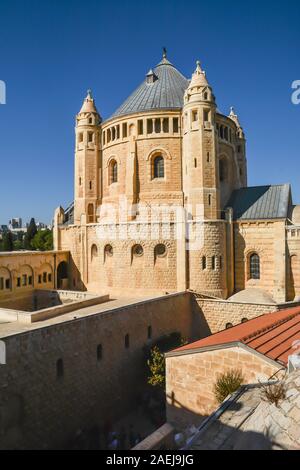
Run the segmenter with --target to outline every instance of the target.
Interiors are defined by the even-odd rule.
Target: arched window
[[[106,259],[107,256],[112,257],[113,255],[113,247],[109,244],[105,246],[104,251],[104,255]]]
[[[252,253],[254,254],[251,254],[249,259],[250,269],[250,279],[260,279],[260,259],[257,253]]]
[[[206,256],[202,256],[202,268],[203,270],[206,269]]]
[[[164,178],[164,159],[162,156],[158,156],[154,158],[153,165],[153,178]]]
[[[92,204],[88,204],[87,212],[88,214],[88,223],[93,223],[94,221],[94,205]]]
[[[245,316],[243,319],[242,317],[241,323],[244,323],[248,321],[248,320]]]
[[[132,252],[134,256],[142,256],[143,254],[143,247],[141,245],[137,244],[138,245],[134,245],[133,249],[132,247]]]
[[[166,253],[166,246],[163,244],[158,244],[157,246],[156,244],[155,251],[155,256],[158,257],[163,257]]]
[[[228,329],[234,326],[233,325],[232,323],[226,323],[226,327],[224,328]]]
[[[128,349],[130,345],[130,341],[129,334],[127,334],[125,335],[125,339],[124,344],[125,342],[125,348]]]
[[[96,257],[98,256],[98,249],[96,245],[94,243],[91,248],[91,260],[92,260]]]
[[[109,170],[110,184],[115,183],[118,181],[118,166],[116,161],[114,160],[113,159],[110,163]]]
[[[147,331],[147,335],[148,339],[151,339],[152,337],[152,327],[153,326],[149,325]]]

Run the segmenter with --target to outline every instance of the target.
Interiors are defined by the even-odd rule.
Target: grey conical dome
[[[142,83],[125,101],[115,112],[111,117],[115,117],[133,113],[158,109],[181,109],[183,105],[183,100],[184,92],[190,83],[164,56],[162,61],[155,67],[153,71],[157,79],[150,82],[145,79]]]

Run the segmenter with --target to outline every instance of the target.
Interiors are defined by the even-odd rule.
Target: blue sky
[[[162,46],[167,47],[169,60],[187,77],[194,71],[196,59],[200,59],[215,93],[219,109],[226,114],[232,104],[238,113],[247,137],[248,185],[291,182],[294,201],[300,203],[299,164],[300,106],[291,103],[291,85],[294,80],[300,80],[300,9],[298,0],[265,2],[259,1],[179,1],[153,0],[149,2],[117,0],[111,1],[44,0],[40,1],[0,0],[0,79],[7,83],[7,105],[0,105],[0,224],[6,223],[10,217],[21,216],[25,221],[32,216],[41,221],[49,222],[57,205],[67,206],[73,197],[74,119],[88,88],[92,89],[99,110],[103,118],[107,118],[143,79],[148,70],[160,61]]]

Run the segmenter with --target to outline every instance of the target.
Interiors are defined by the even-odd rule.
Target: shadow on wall
[[[191,327],[190,336],[190,342],[210,336],[212,334],[211,330],[199,305],[197,302],[197,300],[193,294],[190,294],[190,307],[192,315]]]
[[[87,291],[87,289],[81,277],[81,274],[76,265],[72,257],[70,257],[69,267],[68,272],[69,284],[69,288],[72,290]]]
[[[177,447],[174,442],[174,448],[178,447],[182,448],[198,450],[287,450],[281,443],[273,439],[270,429],[265,429],[265,432],[243,431],[238,427],[230,426],[211,416],[201,415],[195,413],[184,406],[175,398],[174,394],[168,397],[170,401],[167,405],[167,416],[171,418],[167,421],[174,425],[175,433],[183,433],[185,437],[184,441],[189,444],[182,442]],[[243,407],[237,403],[233,403],[230,407],[230,411],[238,412]],[[199,430],[192,437],[186,431],[193,426]],[[156,450],[164,450],[163,446],[158,445]],[[175,423],[181,423],[176,425]]]

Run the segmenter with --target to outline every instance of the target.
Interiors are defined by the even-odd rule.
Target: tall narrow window
[[[143,120],[138,120],[138,134],[141,135],[143,134]]]
[[[250,257],[249,259],[250,263],[250,278],[253,279],[260,279],[260,259],[258,255],[259,254],[253,253]]]
[[[123,139],[124,138],[128,137],[127,136],[127,123],[123,123],[122,128]]]
[[[148,339],[151,339],[152,337],[152,326],[150,325],[148,326],[147,335]]]
[[[208,197],[208,205],[211,206],[211,194],[209,194]]]
[[[64,366],[63,361],[61,358],[57,360],[56,365],[56,375],[57,379],[59,379],[63,378],[64,372]]]
[[[164,118],[163,121],[163,131],[164,133],[168,133],[169,131],[169,120],[168,118]]]
[[[174,133],[178,133],[179,129],[179,123],[178,118],[173,118],[173,131]]]
[[[152,119],[147,119],[147,134],[152,134],[153,132],[153,123]]]
[[[110,163],[110,184],[115,183],[118,181],[118,169],[117,162],[114,160],[113,159]]]
[[[92,204],[88,204],[87,210],[88,216],[88,223],[93,223],[94,221],[94,205]]]
[[[219,177],[221,183],[227,179],[227,167],[226,162],[224,158],[223,158],[219,160]]]
[[[156,178],[164,178],[164,160],[162,156],[156,156],[153,163],[153,177]]]
[[[161,131],[161,122],[160,118],[156,118],[155,121],[155,133],[160,133]]]
[[[212,256],[212,269],[215,270],[216,268],[216,257],[214,256]]]
[[[125,337],[125,342],[124,340],[125,344],[125,348],[128,349],[130,345],[130,341],[129,334],[126,334]]]
[[[206,256],[202,256],[202,268],[203,270],[206,269]]]
[[[102,344],[98,344],[97,349],[97,361],[100,361],[101,360],[103,355]]]

